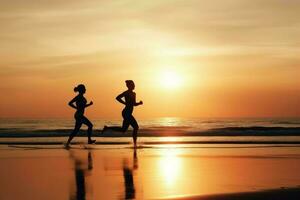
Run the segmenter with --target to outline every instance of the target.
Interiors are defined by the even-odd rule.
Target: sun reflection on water
[[[159,118],[159,121],[162,126],[179,126],[181,123],[182,122],[180,118],[174,117],[165,117],[163,118]]]
[[[165,184],[165,187],[171,187],[175,186],[177,179],[179,178],[181,166],[181,161],[179,157],[178,156],[178,149],[165,149],[164,151],[164,155],[159,162],[159,166],[161,174],[163,179],[163,183]]]

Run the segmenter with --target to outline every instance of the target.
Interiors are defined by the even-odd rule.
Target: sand
[[[181,145],[149,145],[141,146],[136,151],[129,145],[75,145],[69,150],[62,149],[62,145],[25,145],[0,145],[0,199],[46,200],[59,199],[145,199],[201,199],[205,200],[218,199],[299,199],[300,174],[299,170],[300,162],[300,146],[284,146],[252,145],[216,144],[212,145],[206,144],[193,145],[189,144]]]

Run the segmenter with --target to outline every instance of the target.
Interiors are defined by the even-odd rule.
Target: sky
[[[74,111],[66,104],[76,95],[72,89],[79,83],[85,84],[87,89],[86,98],[95,104],[87,109],[87,116],[94,118],[119,118],[122,106],[115,101],[115,97],[126,89],[124,81],[128,79],[135,80],[136,86],[137,100],[143,100],[144,105],[135,109],[135,115],[141,118],[166,117],[300,117],[300,0],[209,0],[153,0],[149,1],[109,0],[70,1],[54,0],[0,0],[0,85],[1,93],[0,118],[71,118]]]

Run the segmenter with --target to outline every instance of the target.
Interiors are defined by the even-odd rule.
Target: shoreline
[[[271,127],[263,126],[233,127],[230,126],[222,128],[216,128],[200,130],[193,130],[192,131],[193,127],[185,126],[156,126],[149,128],[143,128],[139,130],[139,136],[146,137],[167,137],[171,136],[176,137],[186,136],[213,137],[238,136],[242,137],[247,136],[255,136],[259,137],[268,136],[278,137],[283,136],[300,136],[300,127],[285,127],[275,126]],[[6,128],[0,128],[0,138],[7,137],[11,137],[15,138],[22,137],[63,137],[67,136],[71,133],[73,129],[32,129]],[[99,129],[95,128],[92,133],[100,137],[131,137],[131,130],[126,133],[120,133],[111,131],[107,131],[103,135]],[[86,129],[82,129],[78,132],[77,136],[86,136]]]
[[[146,145],[172,145],[185,144],[189,145],[196,144],[237,144],[245,145],[243,144],[254,145],[264,145],[262,144],[269,145],[295,145],[300,148],[300,141],[247,141],[156,141],[152,142],[150,141],[148,142],[141,142],[141,144]],[[10,141],[0,141],[0,145],[63,145],[66,141],[59,142],[55,141],[49,141],[45,142],[39,141],[30,141],[26,142],[22,141],[23,142],[14,141],[8,142]],[[97,141],[96,140],[95,145],[123,145],[132,144],[132,142],[130,141]],[[87,143],[83,142],[78,142],[74,141],[76,142],[72,142],[73,145],[84,144],[88,145]]]

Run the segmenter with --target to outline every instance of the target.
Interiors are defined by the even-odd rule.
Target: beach
[[[22,199],[26,200],[45,199],[158,199],[263,199],[275,199],[281,197],[288,197],[288,199],[299,199],[300,175],[299,171],[300,161],[300,145],[294,144],[273,145],[267,144],[153,144],[140,144],[135,151],[130,144],[105,144],[87,145],[81,142],[72,146],[69,150],[63,149],[63,145],[27,144],[0,144],[0,199]]]
[[[122,121],[104,120],[95,120],[95,126],[93,134],[96,144],[88,145],[85,127],[73,140],[70,149],[65,149],[64,145],[72,129],[74,120],[28,120],[8,119],[0,120],[0,199],[21,199],[25,200],[56,199],[82,200],[119,199],[182,199],[221,200],[232,199],[245,200],[252,199],[256,200],[265,199],[299,199],[300,188],[300,175],[299,171],[300,161],[300,119],[221,119],[163,118],[161,119],[141,120],[141,128],[138,139],[138,149],[133,149],[132,139],[130,130],[125,133],[109,132],[102,134],[100,130],[103,124],[116,125]]]
[[[0,54],[1,101],[0,106],[0,200],[119,200],[123,199],[144,200],[300,200],[300,57],[300,1],[258,0],[174,0],[170,1],[122,0],[56,1],[10,0],[0,2],[1,45]]]

